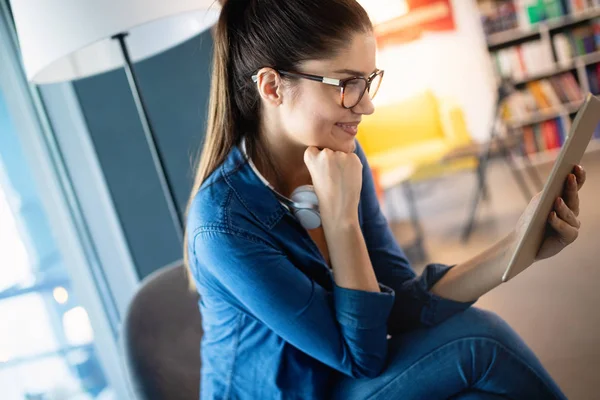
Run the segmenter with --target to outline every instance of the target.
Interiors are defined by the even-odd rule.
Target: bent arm
[[[236,307],[262,322],[283,339],[314,358],[347,375],[354,377],[375,377],[383,369],[387,355],[386,323],[394,300],[393,290],[383,287],[376,292],[355,290],[334,285],[333,292],[329,292],[309,278],[293,265],[285,254],[259,238],[244,232],[236,232],[210,227],[195,234],[193,247],[197,280],[199,270],[216,284],[221,286],[229,296],[228,300]]]
[[[511,233],[493,246],[465,262],[459,264],[455,266],[450,270],[431,288],[431,292],[438,296],[456,301],[465,302],[475,301],[479,297],[488,292],[502,283],[502,277],[508,264],[508,257],[514,248],[515,240],[515,233]]]

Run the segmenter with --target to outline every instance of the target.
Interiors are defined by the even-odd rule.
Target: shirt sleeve
[[[286,341],[321,362],[349,376],[356,377],[373,377],[378,375],[384,367],[387,355],[387,323],[394,299],[394,291],[381,285],[381,292],[358,291],[334,286],[332,292],[326,290],[295,267],[284,253],[257,237],[245,232],[232,232],[228,229],[210,228],[197,233],[194,239],[195,268],[202,268],[212,276],[230,296],[230,300],[234,305],[262,322]]]
[[[395,299],[388,324],[389,332],[393,334],[421,327],[428,327],[433,326],[458,313],[470,307],[474,302],[459,302],[434,295],[430,290],[435,283],[443,277],[451,267],[446,265],[438,264],[429,264],[420,276],[416,275],[404,253],[399,246],[391,231],[388,223],[380,208],[376,194],[371,170],[362,149],[357,143],[357,153],[363,164],[363,183],[361,195],[361,209],[363,217],[362,226],[363,233],[373,267],[378,281],[391,288],[395,291]]]

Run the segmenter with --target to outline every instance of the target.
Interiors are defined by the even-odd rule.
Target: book
[[[485,34],[488,36],[495,33],[517,28],[519,25],[515,1],[511,0],[502,0],[504,1],[482,2],[479,5],[480,14]]]
[[[597,63],[595,67],[595,73],[597,81],[599,84],[600,87],[600,63]]]
[[[486,36],[505,31],[515,29],[527,31],[541,22],[558,18],[568,15],[577,15],[583,13],[592,9],[600,7],[600,0],[490,0],[488,1],[479,1],[478,4],[481,16],[481,20]]]
[[[533,154],[537,152],[538,150],[534,132],[532,127],[530,126],[525,126],[527,127],[523,127],[523,141],[524,149],[527,154]]]
[[[587,68],[586,69],[590,91],[592,94],[596,95],[600,93],[600,87],[599,85],[600,83],[598,79],[597,71],[597,67],[595,66],[591,66]]]
[[[561,0],[543,0],[543,4],[545,16],[546,19],[558,18],[565,15],[565,10],[563,4]]]
[[[537,147],[539,152],[546,150],[546,144],[544,140],[544,137],[542,133],[541,126],[540,124],[535,124],[537,125],[533,125],[534,136],[535,136]]]
[[[539,74],[549,73],[554,70],[554,58],[551,46],[540,40],[535,40],[519,45],[513,46],[494,52],[492,57],[495,59],[496,73],[499,77],[508,77],[514,80],[520,80],[524,79],[528,76]]]
[[[561,147],[561,142],[559,134],[559,130],[558,126],[560,123],[560,119],[554,119],[549,121],[548,122],[548,133],[547,143],[550,149],[556,149]]]
[[[584,96],[580,87],[572,73],[566,73],[559,76],[560,81],[564,88],[569,98],[570,102],[582,101]]]
[[[576,13],[584,11],[587,8],[585,2],[584,4],[584,0],[569,0],[570,4],[570,12],[572,13]]]
[[[598,139],[600,139],[600,126],[599,124],[594,133],[594,134],[593,138]]]
[[[561,148],[564,143],[566,138],[565,129],[564,118],[560,118],[556,120],[557,122],[556,126],[557,128],[557,132],[558,136],[559,144]],[[565,118],[569,119],[569,116]]]
[[[558,95],[548,80],[544,79],[539,81],[538,83],[543,93],[545,98],[548,100],[550,107],[559,107],[562,103]]]
[[[571,101],[569,97],[566,92],[565,88],[563,86],[560,82],[560,79],[557,77],[553,77],[549,79],[548,79],[554,90],[559,97],[561,101],[561,103],[567,103]]]
[[[504,118],[510,121],[514,124],[525,123],[532,117],[537,118],[541,115],[535,113],[543,113],[558,114],[562,112],[565,105],[570,106],[575,105],[583,99],[583,92],[571,72],[552,77],[530,82],[526,84],[524,89],[518,90],[511,94],[504,104],[503,113]],[[600,63],[593,67],[593,76],[600,76]],[[555,135],[559,134],[555,131]]]
[[[568,66],[572,64],[572,60],[574,56],[573,49],[571,42],[567,34],[561,33],[554,35],[553,40],[554,47],[559,65],[563,66]]]
[[[592,21],[592,25],[591,25],[594,38],[595,45],[597,49],[600,49],[600,19],[598,18],[597,18]]]

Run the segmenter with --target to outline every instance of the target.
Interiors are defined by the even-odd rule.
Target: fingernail
[[[564,200],[562,198],[558,198],[558,205],[560,206],[564,206],[565,204]]]
[[[576,179],[575,175],[571,174],[570,177],[571,183],[570,181],[571,185],[575,185],[576,183]]]

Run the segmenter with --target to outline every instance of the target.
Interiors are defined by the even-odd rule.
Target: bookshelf
[[[597,6],[571,15],[566,15],[549,19],[528,27],[519,28],[515,28],[491,34],[487,36],[487,43],[488,49],[492,51],[496,49],[529,39],[540,38],[542,33],[546,31],[550,33],[576,25],[600,17],[600,2]]]
[[[567,117],[577,112],[583,101],[575,101],[570,103],[564,104],[560,107],[548,108],[532,113],[527,119],[518,119],[508,120],[509,125],[514,128],[521,128],[525,126],[537,124],[541,122],[558,118]]]
[[[546,78],[566,72],[576,70],[579,65],[589,66],[595,64],[600,63],[600,51],[595,51],[595,52],[579,56],[574,56],[568,65],[556,65],[548,71],[535,74],[527,74],[521,78],[514,81],[515,86],[521,86],[529,82]]]
[[[535,153],[529,155],[529,162],[535,166],[547,164],[556,160],[560,149],[553,149]],[[585,153],[587,154],[599,152],[600,150],[600,140],[592,140],[586,149]],[[520,157],[517,161],[517,168],[522,169],[527,168],[527,163],[526,165]]]
[[[516,130],[523,139],[523,147],[534,164],[538,164],[554,160],[575,115],[583,101],[587,91],[600,96],[600,0],[478,0],[482,23],[486,36],[487,46],[498,79],[510,78],[517,90],[507,101],[503,111],[503,117],[508,127]],[[588,152],[600,150],[600,130],[598,130],[588,148]]]

